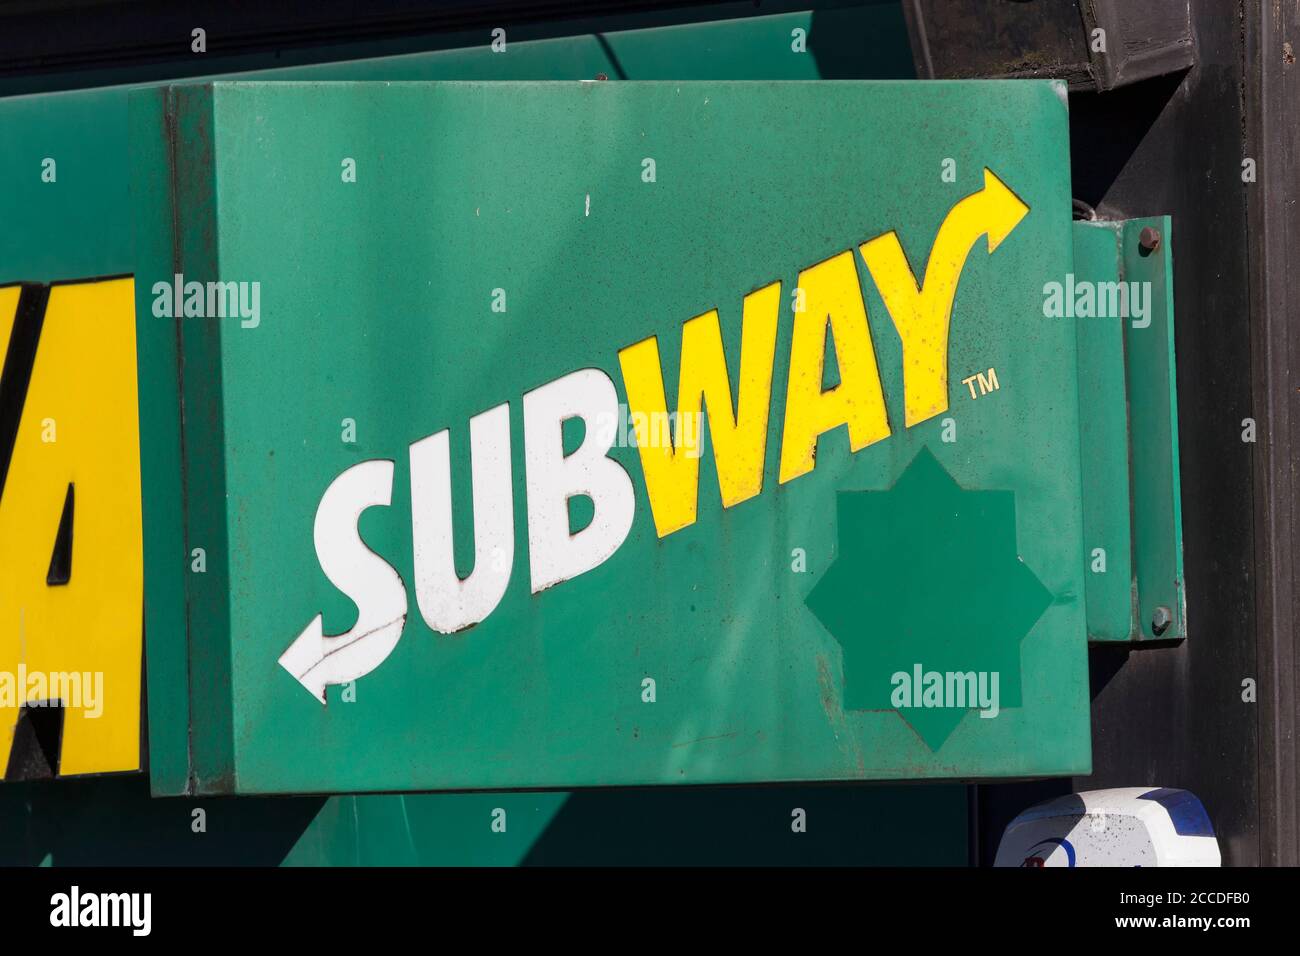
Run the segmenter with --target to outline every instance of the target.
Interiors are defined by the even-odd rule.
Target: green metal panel
[[[185,592],[150,590],[160,609],[189,602],[189,681],[151,682],[151,692],[189,696],[195,790],[245,793],[1068,774],[1088,772],[1088,739],[1075,327],[1040,320],[1042,276],[1068,273],[1072,263],[1065,98],[1055,83],[600,84],[220,84],[177,97],[171,168],[141,167],[140,196],[177,194],[174,253],[141,257],[136,268],[140,337],[182,337],[186,539],[146,520],[147,569],[208,546],[207,571],[185,576]],[[675,396],[682,322],[718,308],[734,391],[741,296],[777,279],[783,282],[761,494],[724,510],[709,444],[700,461],[697,521],[658,538],[636,447],[609,451],[634,482],[636,515],[625,542],[598,568],[530,594],[521,395],[582,368],[599,369],[625,394],[618,350],[656,335],[670,403]],[[502,602],[478,626],[451,636],[432,632],[408,595],[404,634],[385,661],[323,707],[276,661],[320,612],[328,635],[349,631],[359,612],[320,572],[311,526],[324,490],[360,461],[395,461],[390,504],[362,514],[361,538],[413,583],[409,445],[450,428],[456,563],[462,576],[474,567],[466,420],[509,402],[515,568]],[[891,434],[852,453],[843,427],[823,435],[811,473],[778,482],[797,275],[847,250],[853,255]],[[946,408],[906,427],[901,340],[857,246],[894,232],[918,274],[949,212],[967,223],[1005,193],[987,167],[1029,208],[1023,219],[983,224],[964,246],[947,350]],[[180,271],[188,279],[260,282],[260,321],[154,318],[155,286]],[[998,716],[984,720],[969,707],[895,705],[893,692],[915,669],[1001,676]],[[822,384],[863,363],[861,339],[838,342]],[[141,402],[176,400],[176,380],[144,383]],[[133,102],[164,137],[163,95]],[[341,181],[340,158],[356,159],[357,183]],[[976,392],[976,375],[993,369],[996,388]],[[495,288],[508,290],[508,312],[492,312]],[[341,441],[342,419],[356,421],[357,442]],[[644,157],[656,159],[657,180],[642,180]],[[643,700],[644,679],[656,680],[656,701]],[[212,182],[206,197],[182,185]]]
[[[571,800],[543,837],[530,845],[516,804],[528,796],[430,794],[221,801],[152,800],[131,779],[117,778],[0,787],[0,855],[5,863],[305,863],[340,866],[360,862],[448,864],[538,862],[838,862],[896,864],[965,863],[965,791],[961,786],[753,791],[639,791],[538,795],[532,801],[548,816]],[[900,13],[893,4],[531,41],[512,29],[509,56],[491,55],[481,35],[448,38],[443,51],[376,58],[372,46],[356,46],[351,61],[263,71],[263,78],[372,79],[467,79],[489,68],[505,79],[586,78],[599,72],[636,79],[687,78],[707,69],[720,78],[910,77],[912,68]],[[166,255],[170,220],[154,196],[128,196],[128,142],[138,164],[165,165],[164,138],[127,130],[127,86],[0,100],[0,177],[10,186],[0,193],[0,281],[62,280],[132,271],[132,234],[143,256]],[[187,696],[157,693],[149,699],[150,771],[161,792],[180,792],[189,778]],[[151,686],[188,678],[182,613],[170,621],[147,595],[150,611],[148,667]],[[179,471],[171,472],[156,442],[141,463],[151,495],[150,523],[180,527]],[[175,368],[175,336],[153,336],[140,341],[140,375]],[[157,434],[179,434],[179,402],[172,399],[143,407]],[[183,560],[154,563],[151,586],[166,594],[178,589],[189,565]],[[807,807],[814,826],[802,843],[789,839],[789,806]],[[510,810],[511,838],[489,831],[487,813],[498,805]],[[795,55],[789,40],[796,27],[809,31],[809,53]],[[211,830],[193,833],[191,811],[202,806],[210,815]],[[58,185],[41,182],[41,159],[58,160]],[[889,834],[854,823],[893,819]],[[411,821],[403,833],[387,822],[404,816]],[[270,58],[256,58],[243,66],[261,68]],[[146,78],[140,72],[108,81]]]
[[[815,79],[825,76],[904,77],[912,71],[900,11],[889,4],[856,8],[801,11],[770,16],[524,40],[534,30],[512,30],[507,53],[495,53],[480,33],[440,38],[447,48],[432,52],[259,70],[251,74],[268,79],[579,79],[604,74],[642,79],[708,76],[751,79]],[[9,186],[0,196],[0,281],[56,281],[133,272],[132,236],[144,257],[169,253],[171,190],[129,197],[128,141],[139,165],[164,165],[163,137],[156,127],[127,134],[127,86],[0,100],[0,175]],[[183,791],[189,776],[187,701],[168,697],[155,700],[149,711],[150,737],[172,741],[151,754],[151,773],[163,792]],[[154,490],[155,503],[147,522],[167,525],[173,538],[181,536],[179,436],[171,446],[156,442],[142,450],[143,483]],[[174,636],[184,633],[182,612],[174,607],[158,610],[148,634],[148,670],[160,685],[190,680],[186,649]],[[148,379],[175,365],[175,340],[156,337],[140,343],[140,374]],[[172,400],[141,408],[160,435],[179,435],[179,406]],[[186,565],[158,567],[155,587],[166,593],[176,589]],[[56,161],[56,181],[42,181],[43,159]],[[794,31],[807,35],[806,49],[795,50]],[[241,64],[252,69],[265,63],[262,58]],[[357,47],[352,55],[366,57],[366,47]]]
[[[1133,627],[1133,583],[1130,517],[1131,499],[1127,395],[1123,317],[1077,319],[1085,549],[1088,634],[1091,640],[1129,640]],[[1080,283],[1118,281],[1120,223],[1075,223],[1075,276]]]
[[[1187,634],[1183,576],[1173,329],[1171,222],[1167,216],[1114,222],[1075,223],[1075,270],[1064,298],[1075,305],[1079,350],[1082,464],[1089,638],[1097,642],[1185,638]],[[1106,290],[1122,287],[1133,292],[1117,311]],[[1142,230],[1152,230],[1160,239],[1152,250],[1141,247]]]
[[[0,100],[0,175],[5,183],[0,202],[0,284],[21,281],[54,281],[129,273],[131,266],[131,223],[128,196],[128,164],[127,97],[121,89]],[[55,160],[54,182],[42,181],[44,160]]]
[[[176,561],[145,562],[145,655],[150,778],[161,792],[183,792],[189,784],[190,709],[187,695],[159,693],[154,688],[189,682],[185,605],[160,597],[183,593],[187,568],[182,551]],[[180,384],[175,372],[179,362],[177,337],[153,334],[137,338],[137,371],[140,394],[156,397],[140,403],[140,427],[152,437],[140,443],[142,489],[150,489],[148,510],[142,514],[145,541],[182,542],[184,531],[180,442],[181,417]],[[165,259],[172,255],[171,228],[174,193],[170,183],[158,192],[141,194],[139,179],[131,180],[131,206],[125,211],[132,224],[135,256],[141,259]],[[132,111],[129,125],[133,160],[138,168],[166,169],[169,161],[168,139],[150,119]]]
[[[1130,322],[1125,331],[1131,428],[1134,496],[1133,519],[1138,622],[1141,639],[1179,639],[1187,637],[1186,603],[1183,561],[1174,328],[1171,219],[1167,216],[1127,222],[1121,241],[1123,278],[1141,283],[1150,289],[1150,326]],[[1143,249],[1140,234],[1149,227],[1161,237],[1154,251]],[[1164,627],[1152,626],[1157,620],[1164,622]]]
[[[894,4],[870,2],[860,6],[786,12],[773,15],[526,39],[541,30],[555,32],[557,27],[530,25],[512,31],[506,53],[493,53],[488,35],[478,32],[424,38],[417,42],[438,43],[442,49],[376,57],[371,44],[333,50],[349,60],[268,68],[266,56],[221,62],[229,70],[247,70],[241,77],[282,80],[535,80],[590,79],[602,73],[616,79],[738,79],[911,78],[914,72],[900,8]],[[151,82],[142,85],[0,98],[0,122],[7,134],[0,140],[0,176],[7,185],[0,198],[0,285],[20,281],[51,281],[128,273],[132,269],[126,97],[131,89],[156,86]],[[57,160],[56,185],[41,180],[43,159]],[[607,24],[573,23],[575,32]],[[795,42],[794,31],[802,31],[807,41],[800,48]],[[140,69],[124,75],[135,81]],[[117,75],[105,82],[123,82]]]

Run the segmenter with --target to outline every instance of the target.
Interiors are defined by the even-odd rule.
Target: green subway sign
[[[217,84],[132,95],[151,761],[155,791],[269,793],[1063,775],[1089,772],[1086,564],[1076,320],[1046,314],[1044,285],[1074,276],[1065,88],[1055,83],[451,83]]]

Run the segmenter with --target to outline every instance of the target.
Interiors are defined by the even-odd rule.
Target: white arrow
[[[374,630],[363,631],[355,627],[342,635],[326,637],[323,633],[322,614],[317,614],[279,659],[279,663],[322,703],[326,702],[325,689],[327,685],[347,683],[367,674],[381,663],[395,647],[401,636],[405,621],[405,615]]]
[[[319,612],[279,658],[280,664],[324,705],[326,685],[348,683],[374,670],[389,656],[401,637],[407,613],[406,588],[397,572],[361,540],[357,525],[361,513],[371,506],[390,505],[394,463],[387,460],[368,460],[346,470],[333,481],[322,497],[315,518],[314,539],[318,560],[327,578],[359,607],[356,624],[342,635],[325,636]]]

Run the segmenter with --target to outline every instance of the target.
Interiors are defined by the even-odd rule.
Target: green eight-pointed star
[[[928,449],[922,449],[888,492],[842,491],[837,496],[837,557],[806,599],[807,606],[843,648],[844,710],[896,710],[933,750],[937,751],[972,709],[980,710],[980,701],[962,698],[969,687],[980,688],[987,698],[996,687],[996,705],[980,711],[995,720],[994,711],[1021,704],[1020,643],[1052,601],[1052,596],[1017,554],[1014,494],[1006,490],[975,491],[962,489]],[[912,685],[916,674],[937,675],[924,680],[932,694]]]

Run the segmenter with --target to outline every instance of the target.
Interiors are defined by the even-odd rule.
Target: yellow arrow
[[[860,252],[880,292],[903,345],[905,425],[909,427],[939,414],[948,409],[948,337],[952,306],[965,261],[980,235],[987,235],[988,253],[993,253],[1030,210],[991,170],[984,168],[984,188],[958,201],[942,221],[928,258],[923,285],[918,283],[894,231],[860,245]]]

